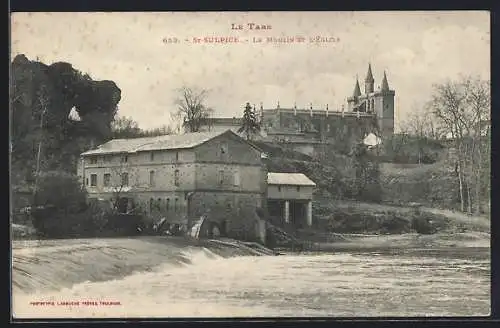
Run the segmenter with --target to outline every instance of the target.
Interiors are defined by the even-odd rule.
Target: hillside
[[[413,220],[426,219],[433,221],[433,229],[437,231],[473,231],[489,232],[489,219],[487,213],[483,216],[471,216],[455,211],[459,203],[457,192],[456,176],[445,149],[436,154],[436,162],[432,164],[411,164],[377,163],[379,159],[369,154],[365,154],[364,165],[376,173],[371,181],[357,171],[360,159],[353,156],[329,153],[327,161],[284,150],[277,145],[261,145],[262,149],[270,153],[266,162],[268,170],[274,172],[299,172],[305,174],[317,183],[313,203],[313,214],[314,230],[329,233],[406,233],[414,231]],[[300,238],[321,238],[316,231],[309,236],[306,231]],[[359,188],[365,188],[364,192],[359,192]],[[416,209],[415,204],[419,204],[419,210]],[[362,179],[367,180],[363,186]],[[381,197],[368,197],[376,195]]]
[[[322,158],[318,156],[314,158],[294,151],[286,150],[275,144],[261,142],[257,145],[270,156],[266,161],[268,171],[274,172],[297,172],[304,173],[317,183],[317,196],[333,199],[348,199],[362,201],[380,201],[386,203],[397,204],[420,203],[426,206],[447,209],[456,209],[459,203],[456,178],[454,168],[448,157],[448,153],[446,148],[434,153],[436,162],[429,164],[404,164],[380,162],[385,157],[368,153],[357,157],[352,154],[346,155],[330,152]],[[380,196],[378,200],[374,197],[370,199],[370,193],[362,195],[359,191],[360,188],[373,189],[372,193],[380,190]],[[359,169],[360,164],[365,170],[364,174],[360,174]],[[366,171],[373,173],[368,176]]]

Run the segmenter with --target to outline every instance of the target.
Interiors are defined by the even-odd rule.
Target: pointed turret
[[[368,94],[374,92],[374,80],[371,67],[371,63],[369,63],[369,65],[367,75],[365,79],[365,94]]]
[[[365,82],[370,82],[374,81],[374,80],[371,67],[371,63],[369,63],[369,65],[367,75],[365,79]]]
[[[386,73],[384,70],[384,74],[381,87],[381,91],[388,91],[390,90],[389,87],[387,79]]]
[[[353,93],[353,97],[356,97],[354,98],[361,96],[361,94],[358,78],[356,75],[356,81]]]

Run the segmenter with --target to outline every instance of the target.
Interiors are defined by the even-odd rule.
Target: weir
[[[256,256],[273,255],[272,251],[264,247],[229,239],[219,240],[197,240],[180,237],[171,237],[153,236],[149,237],[103,239],[79,239],[50,241],[14,241],[12,253],[13,262],[12,273],[13,292],[30,293],[41,291],[55,291],[88,281],[95,282],[121,279],[129,275],[140,272],[150,272],[161,266],[169,266],[176,267],[195,264],[202,261],[239,256]]]

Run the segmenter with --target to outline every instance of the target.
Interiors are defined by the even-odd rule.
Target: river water
[[[489,241],[466,245],[457,241],[452,248],[419,248],[342,251],[331,254],[299,254],[279,256],[246,256],[242,252],[238,257],[232,249],[188,246],[164,239],[119,239],[38,241],[14,241],[13,246],[13,313],[15,318],[71,318],[96,317],[101,318],[146,317],[255,317],[362,316],[485,316],[490,314],[490,258]]]

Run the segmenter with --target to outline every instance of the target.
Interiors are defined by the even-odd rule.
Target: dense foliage
[[[51,237],[53,238],[73,236],[91,236],[103,229],[105,222],[102,213],[96,208],[87,204],[87,196],[85,191],[76,177],[70,174],[63,174],[59,172],[50,172],[41,176],[39,180],[39,189],[32,212],[33,221],[33,225],[41,236]]]
[[[47,65],[37,61],[30,61],[23,55],[17,55],[11,63],[10,97],[11,105],[11,151],[13,184],[32,183],[36,167],[39,146],[41,141],[40,156],[40,167],[46,170],[62,170],[68,172],[74,171],[79,154],[91,146],[111,138],[111,123],[118,109],[117,105],[121,98],[121,91],[113,80],[95,81],[90,76],[75,69],[70,63],[60,62]],[[70,114],[73,109],[80,118],[75,120]]]
[[[317,195],[328,195],[328,197],[338,199],[353,199],[365,201],[379,201],[381,197],[379,175],[379,166],[376,155],[360,144],[355,144],[352,149],[349,155],[342,155],[327,149],[323,155],[312,158],[305,155],[287,150],[280,149],[277,145],[269,145],[265,148],[270,151],[269,157],[266,161],[268,171],[273,172],[293,173],[298,172],[304,174],[314,181],[317,185],[316,191]]]
[[[72,67],[70,63],[60,62],[47,65],[38,61],[31,61],[23,55],[17,55],[11,63],[10,96],[10,117],[11,185],[14,192],[13,206],[20,203],[15,201],[19,193],[35,195],[31,199],[33,225],[42,236],[59,237],[89,235],[101,230],[103,226],[102,217],[98,209],[87,205],[87,197],[75,175],[77,161],[81,153],[93,146],[106,141],[112,137],[111,124],[115,117],[121,97],[121,91],[114,81],[98,81]],[[16,213],[21,209],[15,208]]]

